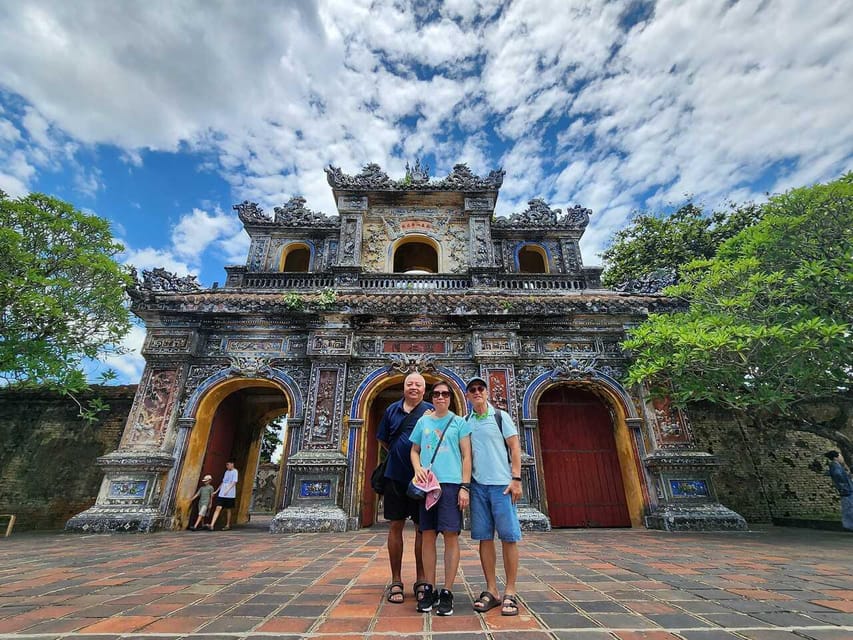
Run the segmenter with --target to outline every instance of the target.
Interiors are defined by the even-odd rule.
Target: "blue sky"
[[[419,158],[440,178],[462,161],[482,175],[499,166],[507,171],[497,210],[502,216],[522,209],[536,196],[562,208],[580,203],[594,212],[582,246],[586,264],[596,264],[608,239],[635,210],[662,210],[690,196],[712,207],[728,200],[762,199],[765,193],[834,178],[850,168],[853,155],[853,14],[844,0],[665,1],[615,0],[610,2],[453,0],[446,2],[363,1],[225,2],[0,1],[0,188],[14,196],[42,190],[111,220],[127,250],[122,259],[142,269],[162,266],[177,273],[196,273],[204,286],[224,279],[223,265],[244,263],[248,240],[230,206],[247,198],[269,209],[301,194],[311,209],[333,214],[334,204],[322,168],[331,163],[354,175],[366,162],[377,162],[395,179],[403,176],[405,164]],[[137,354],[110,361],[125,381],[137,381],[144,363]],[[128,337],[128,347],[138,349],[144,335],[139,328]]]

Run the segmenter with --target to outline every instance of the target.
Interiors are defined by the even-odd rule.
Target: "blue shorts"
[[[496,532],[502,542],[519,542],[522,537],[516,506],[512,501],[510,493],[504,494],[506,487],[501,485],[485,485],[479,484],[472,480],[470,509],[471,517],[471,538],[475,540],[493,540]]]
[[[430,531],[460,533],[462,526],[462,513],[458,505],[459,484],[453,483],[441,483],[442,492],[439,500],[430,510],[426,510],[425,501],[420,501],[419,526],[420,531]]]

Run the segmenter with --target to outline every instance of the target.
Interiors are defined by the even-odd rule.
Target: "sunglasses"
[[[480,385],[476,385],[468,388],[468,391],[473,393],[482,392],[486,391],[486,387]]]
[[[451,396],[451,392],[449,391],[433,391],[432,393],[432,397],[445,397],[449,398]]]

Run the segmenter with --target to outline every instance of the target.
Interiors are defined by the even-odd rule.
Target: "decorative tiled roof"
[[[418,161],[413,168],[408,165],[405,177],[399,180],[393,180],[375,163],[366,164],[360,174],[353,176],[346,174],[338,167],[330,166],[325,169],[328,183],[333,189],[341,191],[453,191],[469,192],[498,191],[502,184],[505,173],[502,169],[493,170],[485,177],[476,176],[463,162],[455,165],[451,174],[440,180],[430,181],[429,176],[429,168]]]
[[[319,293],[298,294],[302,305],[297,310],[287,304],[282,293],[208,291],[199,293],[149,293],[134,300],[134,311],[154,311],[209,314],[272,313],[293,315],[308,314],[341,313],[347,315],[448,315],[467,316],[490,315],[556,316],[570,314],[646,314],[658,311],[673,310],[680,305],[674,300],[660,295],[600,294],[546,294],[524,295],[499,293],[438,293],[426,292],[396,293],[352,293],[338,292],[333,304],[323,299]]]

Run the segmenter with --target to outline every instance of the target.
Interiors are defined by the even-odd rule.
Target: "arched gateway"
[[[105,475],[95,506],[68,521],[69,530],[147,530],[185,527],[193,513],[192,497],[203,474],[211,473],[218,485],[225,459],[234,458],[242,479],[237,498],[237,522],[245,521],[263,426],[278,415],[289,417],[272,532],[340,530],[370,526],[377,520],[377,499],[366,480],[377,460],[376,427],[385,407],[400,396],[405,373],[419,370],[430,383],[441,377],[452,384],[456,412],[465,413],[464,380],[476,375],[489,380],[491,402],[507,411],[520,427],[525,495],[519,514],[525,529],[546,529],[553,526],[645,526],[672,529],[744,528],[744,520],[717,502],[710,477],[714,456],[695,450],[687,418],[664,401],[649,402],[644,389],[624,389],[618,381],[628,361],[619,347],[627,328],[672,304],[662,295],[603,291],[599,282],[600,268],[583,266],[579,244],[591,212],[577,205],[564,212],[536,199],[508,218],[493,217],[504,171],[477,177],[463,164],[438,181],[418,163],[400,180],[393,180],[374,164],[353,177],[332,166],[326,170],[338,210],[333,217],[309,210],[303,198],[294,198],[268,215],[248,201],[234,207],[252,241],[245,266],[228,266],[225,285],[204,289],[191,277],[179,278],[161,269],[146,272],[131,292],[133,311],[146,323],[146,367],[118,450],[98,460]]]

